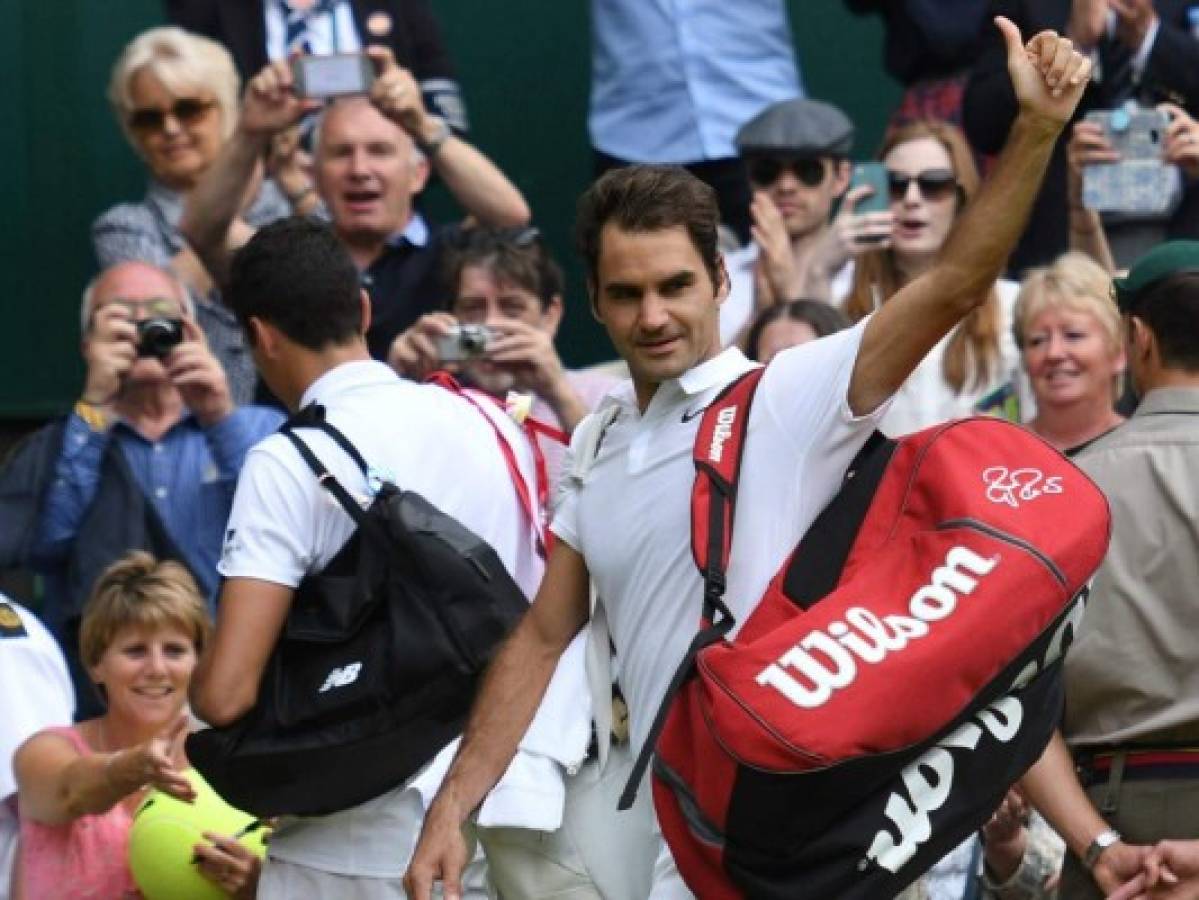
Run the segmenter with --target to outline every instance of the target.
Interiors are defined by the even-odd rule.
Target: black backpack
[[[187,739],[187,756],[218,793],[235,806],[260,816],[329,814],[364,802],[404,783],[461,733],[482,673],[500,643],[528,608],[528,602],[491,545],[417,494],[384,481],[370,506],[364,511],[293,430],[304,425],[320,428],[348,453],[370,480],[368,464],[340,431],[325,421],[321,407],[309,407],[281,428],[319,480],[359,526],[321,573],[306,576],[296,591],[286,623],[265,669],[256,706],[233,725],[196,732]]]

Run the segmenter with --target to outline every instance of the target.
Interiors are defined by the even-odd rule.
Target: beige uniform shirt
[[[1149,392],[1130,421],[1087,448],[1075,461],[1097,482],[1111,504],[1113,532],[1110,550],[1097,575],[1079,637],[1066,657],[1066,717],[1063,732],[1071,746],[1190,743],[1199,746],[1199,388],[1164,388]]]

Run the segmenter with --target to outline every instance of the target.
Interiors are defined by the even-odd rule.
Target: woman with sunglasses
[[[48,728],[33,735],[16,752],[13,765],[17,783],[20,841],[16,896],[32,900],[113,900],[139,896],[127,861],[132,816],[150,787],[190,802],[197,794],[186,774],[181,742],[188,731],[187,692],[195,665],[212,628],[206,605],[186,568],[139,551],[127,555],[101,574],[84,611],[80,635],[82,656],[107,709],[101,716],[67,727]],[[254,897],[260,866],[259,858],[232,838],[215,836],[193,848],[197,870],[231,896]]]
[[[108,90],[111,107],[127,139],[148,170],[149,186],[141,202],[121,204],[101,214],[91,229],[95,251],[102,270],[122,261],[137,260],[174,269],[197,300],[197,318],[213,350],[226,368],[235,402],[250,402],[254,384],[253,366],[233,314],[211,298],[212,278],[189,248],[178,227],[187,194],[209,168],[237,124],[240,82],[229,51],[214,41],[172,27],[151,29],[137,36],[124,49],[113,68]],[[273,180],[258,180],[247,195],[243,213],[244,223],[257,228],[294,211],[306,215],[317,202],[309,176],[302,169],[293,148],[272,163]]]
[[[948,237],[956,217],[979,188],[979,177],[969,148],[960,130],[950,125],[931,121],[914,123],[892,131],[879,154],[888,171],[890,203],[894,224],[889,247],[859,256],[844,308],[851,321],[859,321],[883,304],[903,286],[931,268]],[[1020,381],[1020,358],[1010,329],[1017,284],[1000,279],[987,300],[932,349],[895,396],[881,427],[890,436],[902,435],[946,420],[983,412],[997,412],[1018,421],[1020,396],[1025,394]]]

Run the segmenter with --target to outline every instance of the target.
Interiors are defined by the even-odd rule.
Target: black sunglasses
[[[772,155],[755,157],[748,160],[747,167],[750,180],[755,184],[762,186],[772,185],[781,175],[784,170],[790,171],[806,187],[816,187],[823,183],[826,177],[826,167],[823,160],[810,157],[789,157]]]
[[[912,183],[915,182],[924,198],[931,201],[943,200],[956,191],[958,187],[956,176],[950,169],[929,169],[912,176],[890,170],[888,170],[887,175],[890,198],[892,202],[902,201],[907,195]]]
[[[201,120],[216,104],[216,100],[204,100],[192,98],[182,98],[177,100],[167,109],[149,107],[133,110],[127,118],[130,129],[137,132],[155,132],[163,130],[168,115],[173,117],[180,125],[189,126]]]

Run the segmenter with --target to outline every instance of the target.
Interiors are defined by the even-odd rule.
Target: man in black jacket
[[[1079,49],[1092,51],[1099,62],[1097,79],[1092,82],[1075,115],[1079,119],[1091,110],[1112,108],[1128,98],[1150,105],[1169,99],[1193,115],[1199,112],[1199,45],[1190,22],[1192,10],[1199,16],[1199,5],[1192,0],[992,0],[991,13],[1011,18],[1027,35],[1049,29],[1064,32]],[[1007,78],[1002,44],[988,31],[964,96],[963,123],[972,145],[981,153],[994,153],[1002,146],[1018,108]],[[1060,139],[1026,231],[1011,258],[1010,269],[1016,272],[1047,263],[1067,249],[1067,169],[1065,148],[1070,136],[1067,130]],[[1199,235],[1199,191],[1189,189],[1169,225],[1169,236]]]

